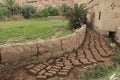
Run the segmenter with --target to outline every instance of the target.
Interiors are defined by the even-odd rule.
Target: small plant
[[[117,49],[117,53],[114,57],[114,61],[119,64],[120,64],[120,47],[118,48]]]
[[[74,29],[81,27],[81,25],[86,23],[86,16],[88,12],[87,10],[88,10],[84,4],[82,4],[79,6],[78,4],[74,4],[74,7],[73,8],[69,8],[65,15],[68,19],[69,21],[70,26]]]
[[[25,5],[27,6],[23,6],[21,11],[22,15],[26,18],[29,18],[33,16],[33,14],[34,16],[37,10],[38,9],[34,7],[29,5]]]

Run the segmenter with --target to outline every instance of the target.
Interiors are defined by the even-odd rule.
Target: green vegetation
[[[114,57],[114,61],[119,64],[120,64],[120,47],[118,47],[117,50],[117,52],[115,56]]]
[[[87,10],[88,10],[84,4],[82,4],[79,6],[78,4],[74,4],[74,7],[73,8],[69,8],[65,15],[68,19],[71,27],[75,29],[81,27],[81,25],[86,23],[86,16],[88,12]]]
[[[84,70],[82,70],[80,75],[82,76],[80,76],[81,80],[99,80],[99,79],[104,77],[108,75],[110,73],[112,73],[112,71],[116,70],[115,66],[110,66],[102,65],[99,65],[95,66],[91,66],[88,68]]]
[[[21,11],[22,15],[26,18],[30,18],[31,16],[35,15],[36,11],[37,13],[37,8],[36,8],[32,6],[27,5],[22,7],[21,6]]]
[[[43,38],[41,39],[51,38],[52,36],[59,37],[67,35],[72,33],[72,31],[69,26],[68,23],[68,21],[61,19],[47,19],[41,18],[43,19],[27,19],[15,21],[0,21],[0,44],[3,44],[12,39],[12,42],[23,42],[29,40],[33,40],[37,38]]]

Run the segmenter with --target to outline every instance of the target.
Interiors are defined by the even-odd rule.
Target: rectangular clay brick
[[[54,76],[54,74],[52,73],[46,72],[44,75],[50,78]]]
[[[43,75],[46,71],[47,70],[43,70],[38,73],[39,75]]]
[[[38,72],[39,71],[33,70],[35,69],[31,69],[27,72],[30,74],[34,76],[36,76]]]
[[[39,75],[36,77],[36,80],[47,80],[47,76],[43,76]]]
[[[85,65],[87,65],[92,64],[86,59],[80,59],[80,61]]]
[[[58,69],[52,68],[49,70],[58,72],[60,70]]]
[[[44,69],[49,70],[52,68],[52,67],[53,66],[49,66]]]
[[[62,67],[57,66],[53,66],[53,68],[57,69],[61,69]]]
[[[59,72],[58,75],[60,77],[67,77],[68,75],[68,73],[66,72]]]
[[[50,71],[52,70],[48,71],[48,72],[53,74],[56,75],[57,73],[57,71]]]
[[[50,64],[52,64],[56,61],[52,59],[47,62]]]
[[[61,72],[65,72],[69,73],[70,71],[71,70],[63,69],[59,71]]]
[[[36,65],[32,64],[29,64],[31,65],[26,66],[26,69],[29,69],[34,67]]]
[[[33,69],[39,72],[41,69],[36,67],[33,68]]]
[[[92,63],[97,63],[97,62],[93,57],[92,59],[90,58],[87,59]]]

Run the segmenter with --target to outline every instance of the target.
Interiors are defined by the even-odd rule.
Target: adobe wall
[[[101,0],[103,1],[99,0],[96,0],[95,2],[95,0],[91,3],[93,4],[89,4],[92,6],[91,12],[92,16],[92,22],[95,30],[101,34],[103,34],[108,35],[110,31],[115,32],[116,32],[118,26],[119,27],[120,25],[120,21],[119,23],[120,19],[120,14],[119,16],[120,12],[120,0]]]
[[[70,52],[74,50],[72,49],[76,49],[83,43],[86,31],[86,26],[84,25],[79,29],[77,30],[72,34],[65,37],[59,38],[57,39],[43,40],[38,41],[34,42],[19,43],[13,44],[9,44],[9,45],[7,44],[0,46],[0,58],[2,63],[12,61],[16,61],[21,59],[22,58],[27,57],[31,57],[35,55],[36,56],[40,59],[43,60],[45,60],[55,56],[60,56],[64,54],[66,52]]]

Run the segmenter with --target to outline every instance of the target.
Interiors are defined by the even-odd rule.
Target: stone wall
[[[62,55],[66,52],[70,52],[73,51],[73,50],[78,48],[83,43],[86,31],[86,27],[84,24],[80,29],[76,30],[75,31],[74,33],[65,37],[59,38],[57,39],[43,40],[38,41],[34,42],[19,43],[13,44],[9,44],[9,45],[7,44],[0,46],[0,62],[4,63],[2,62],[16,61],[22,59],[20,58],[29,57],[35,56],[39,57],[39,59],[43,60],[48,59],[52,57],[56,57],[57,55],[57,57]]]

